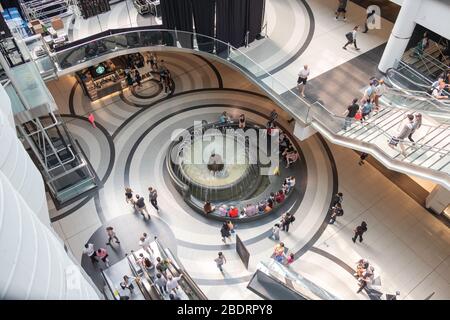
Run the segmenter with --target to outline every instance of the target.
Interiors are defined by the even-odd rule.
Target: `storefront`
[[[127,74],[129,72],[133,81],[136,70],[139,72],[142,78],[141,82],[145,82],[152,78],[150,65],[146,63],[145,54],[137,53],[135,54],[125,55],[108,60],[77,72],[76,77],[82,87],[85,94],[93,101],[97,100],[123,90],[129,86],[127,79]]]

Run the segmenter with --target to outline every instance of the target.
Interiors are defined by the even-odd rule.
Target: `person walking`
[[[158,69],[157,58],[156,54],[152,53],[151,52],[149,61],[151,66],[151,67],[153,71],[157,71]]]
[[[343,193],[341,192],[339,192],[333,196],[332,205],[332,207],[336,206],[337,203],[338,205],[338,203],[342,205],[343,199]]]
[[[220,230],[223,242],[226,243],[226,239],[229,239],[231,243],[231,234],[227,223],[225,222],[224,221]]]
[[[360,156],[360,159],[358,163],[361,167],[364,163],[364,162],[369,155],[369,154],[362,152]]]
[[[157,190],[151,187],[148,188],[149,194],[149,200],[153,207],[159,212],[160,210],[157,203],[157,196],[158,198]]]
[[[216,257],[214,261],[215,261],[218,268],[222,273],[223,271],[223,270],[222,266],[227,262],[225,257],[222,252],[218,252],[218,257]]]
[[[363,124],[365,120],[369,118],[370,114],[372,111],[373,105],[370,99],[367,99],[363,105],[362,104],[361,111],[361,124]]]
[[[270,237],[275,240],[278,241],[280,238],[280,224],[276,223],[278,224],[275,224],[272,228],[272,233]]]
[[[288,266],[294,262],[295,258],[294,252],[293,254],[292,252],[288,255],[287,259],[286,264],[287,262],[287,266]]]
[[[93,244],[91,243],[87,243],[86,242],[85,247],[83,250],[83,254],[87,255],[90,259],[92,263],[98,263],[98,261],[96,258],[96,252]]]
[[[90,122],[94,129],[95,127],[96,129],[95,118],[93,113],[90,113],[88,117],[88,121]]]
[[[367,225],[368,224],[364,221],[360,224],[362,225],[357,226],[354,230],[354,235],[352,239],[353,242],[356,243],[356,240],[359,236],[359,240],[360,244],[363,240],[363,237],[362,237],[364,233],[368,230]]]
[[[410,114],[407,115],[408,123],[404,124],[402,129],[398,136],[392,136],[389,142],[388,141],[388,146],[392,148],[393,150],[398,145],[399,145],[401,150],[401,154],[406,157],[406,153],[405,148],[403,144],[403,140],[410,135],[411,132],[413,128],[414,122],[413,123],[414,117],[414,116]]]
[[[419,113],[418,112],[415,116],[415,120],[413,123],[410,134],[409,133],[408,138],[415,146],[415,142],[412,137],[412,136],[416,130],[420,128],[422,123],[422,115]]]
[[[338,20],[341,15],[343,15],[343,19],[345,22],[346,18],[346,14],[347,10],[346,11],[347,4],[347,0],[338,0],[339,2],[338,8],[337,9],[335,13],[335,19]]]
[[[348,41],[343,47],[344,50],[347,50],[347,46],[350,44],[353,44],[356,50],[360,50],[361,49],[357,47],[356,39],[357,33],[359,27],[357,24],[350,33],[349,31],[346,35],[346,37]]]
[[[146,213],[147,217],[147,219],[151,220],[150,214],[149,214],[144,201],[144,198],[139,196],[140,195],[136,195],[136,199],[135,206],[138,212],[140,212],[145,219],[144,211]]]
[[[111,240],[114,239],[115,239],[116,243],[119,244],[120,244],[120,242],[113,228],[113,227],[110,226],[106,228],[107,235],[108,237],[108,243],[107,241],[106,245],[111,245]]]
[[[148,237],[147,233],[143,233],[141,237],[140,238],[139,242],[139,246],[141,246],[147,253],[152,254],[154,253],[150,245],[151,240],[150,237]]]
[[[133,192],[131,188],[130,187],[126,187],[125,190],[125,197],[126,203],[131,203],[131,204],[134,208],[135,202],[133,198]]]
[[[356,115],[360,108],[360,107],[357,102],[358,102],[358,98],[354,98],[351,105],[348,106],[346,111],[344,113],[345,118],[344,123],[343,130],[347,130],[347,127],[351,126],[351,124]]]
[[[287,211],[282,217],[281,221],[282,225],[282,231],[290,232],[289,231],[290,224],[294,222],[295,221],[295,217],[289,213]]]
[[[161,292],[161,293],[166,294],[167,294],[167,281],[165,277],[160,273],[157,273],[155,283]]]
[[[106,249],[102,248],[99,248],[96,252],[96,256],[100,259],[105,263],[106,267],[108,267],[110,266],[108,256],[109,256]]]
[[[305,88],[307,81],[307,79],[310,73],[310,68],[309,70],[308,65],[305,64],[303,68],[298,74],[297,87],[299,90],[303,98],[304,97],[305,97],[304,91],[305,93]]]
[[[367,13],[366,19],[364,27],[364,31],[361,33],[367,33],[369,29],[368,25],[371,24],[371,25],[374,24],[375,20],[375,10],[371,10],[373,11]]]

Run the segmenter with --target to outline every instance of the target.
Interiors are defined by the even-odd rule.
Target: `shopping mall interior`
[[[442,0],[1,0],[0,37],[0,300],[449,300],[450,292],[450,2]]]

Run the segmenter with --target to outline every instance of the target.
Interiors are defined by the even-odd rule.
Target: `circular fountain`
[[[182,141],[178,143],[176,149],[177,151],[174,172],[181,181],[188,186],[191,194],[196,198],[202,201],[222,201],[235,200],[240,198],[247,193],[246,190],[251,190],[260,179],[259,174],[258,167],[254,158],[249,155],[248,149],[244,137],[224,135],[218,130],[205,135],[194,135],[184,136]]]

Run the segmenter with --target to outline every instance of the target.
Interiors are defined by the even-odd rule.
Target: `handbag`
[[[361,120],[362,118],[362,114],[359,110],[355,115],[355,120]]]

